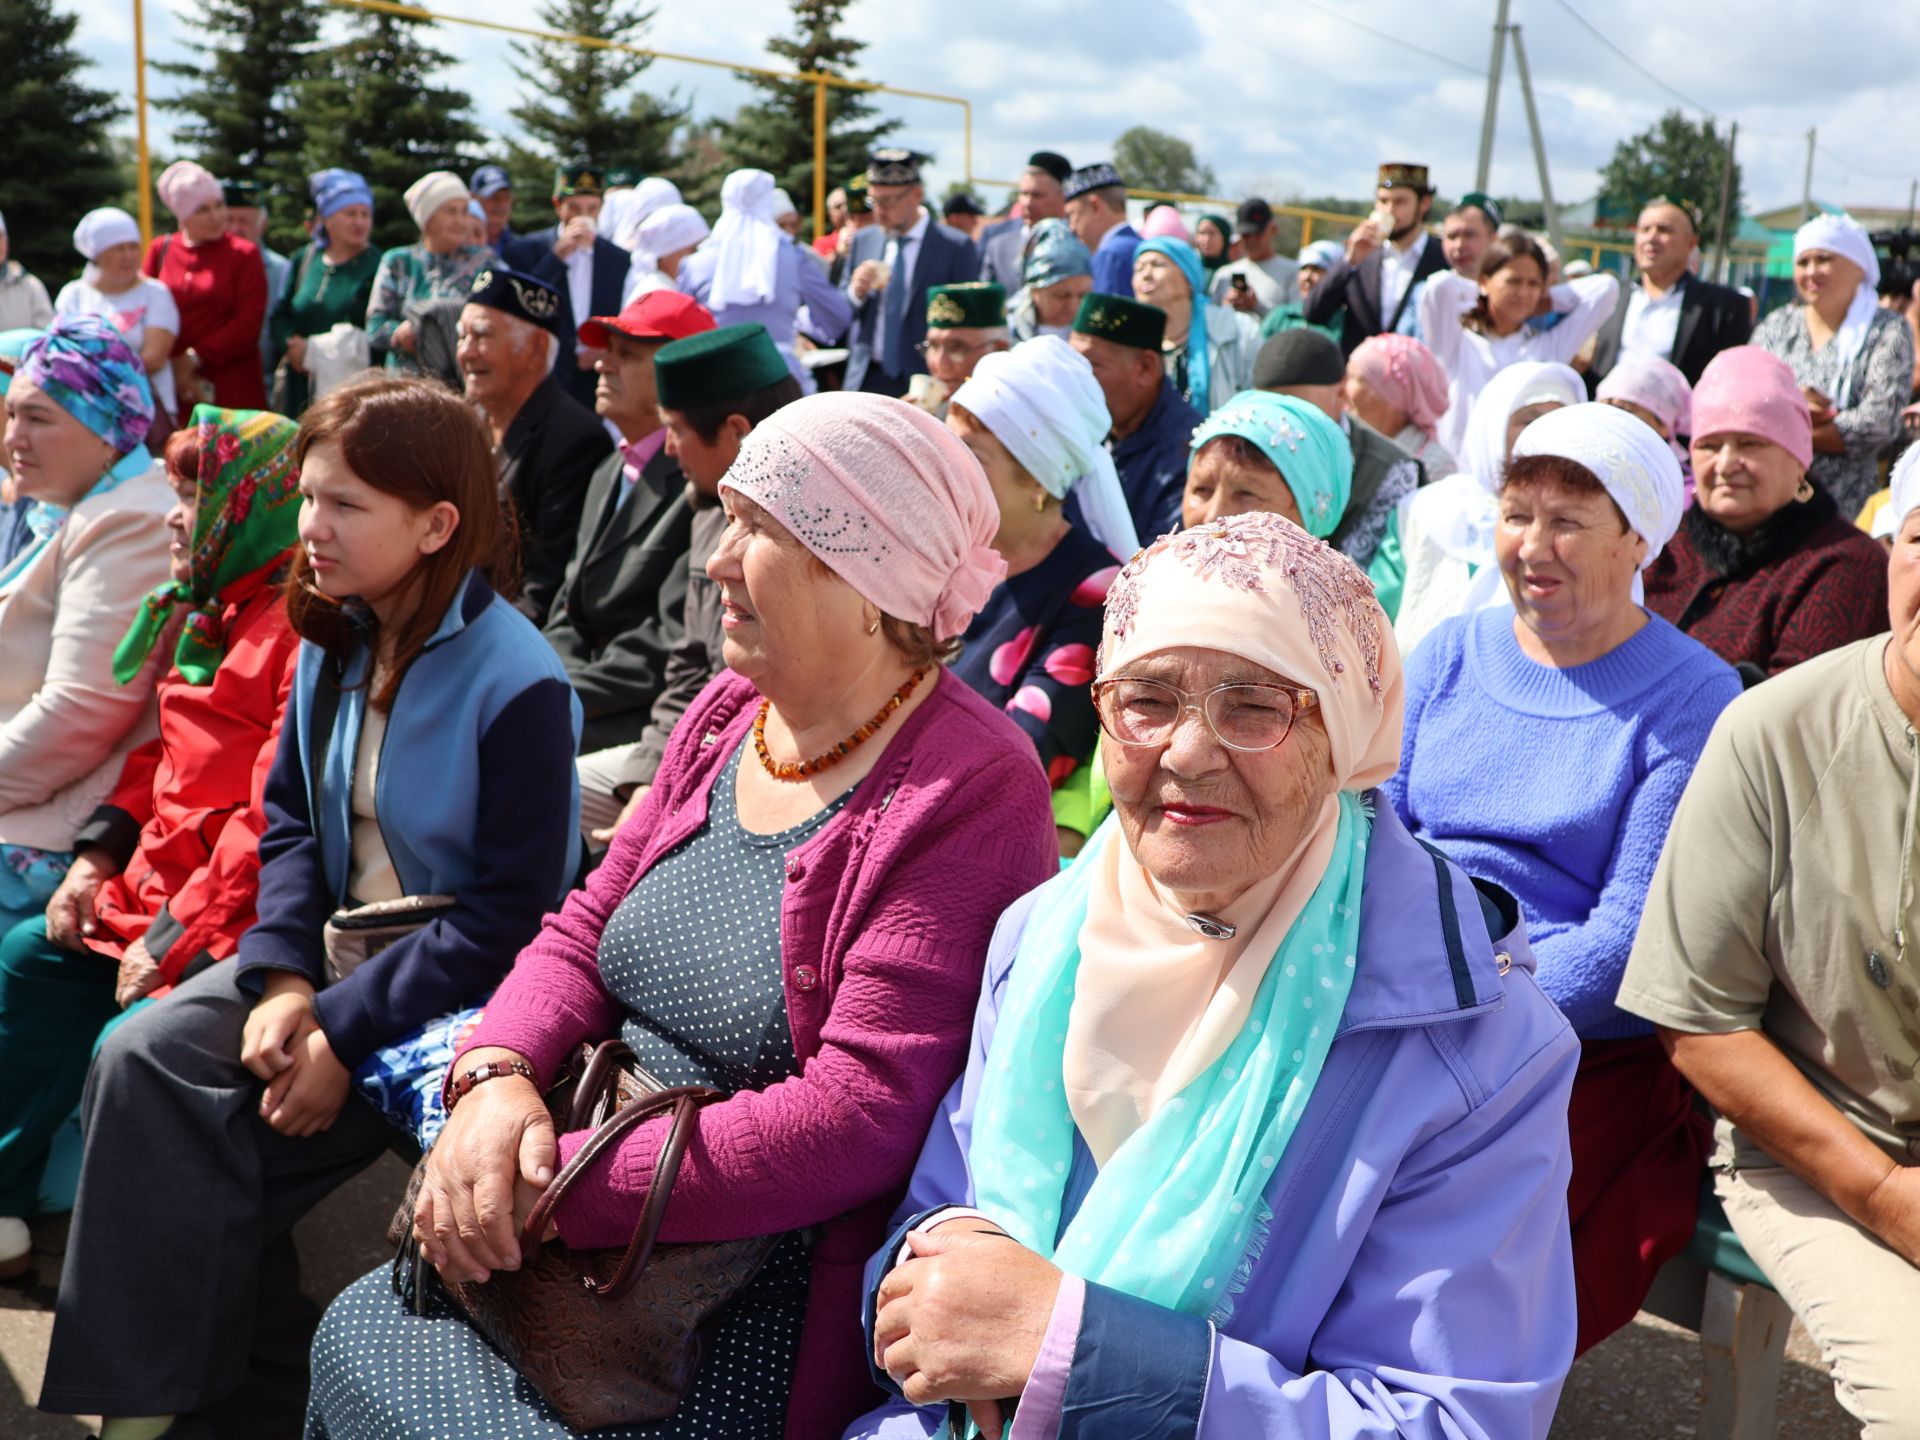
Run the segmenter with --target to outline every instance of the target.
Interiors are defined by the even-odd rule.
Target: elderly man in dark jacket
[[[572,555],[588,483],[613,446],[607,430],[591,412],[563,392],[551,375],[565,302],[557,289],[532,276],[497,266],[479,272],[460,318],[457,356],[465,394],[486,420],[500,468],[500,493],[514,505],[519,532],[522,590],[515,606],[538,624],[546,618]]]

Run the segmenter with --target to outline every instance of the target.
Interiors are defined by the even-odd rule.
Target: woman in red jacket
[[[25,1271],[30,1261],[24,1219],[32,1213],[49,1141],[80,1098],[95,1036],[118,1010],[234,953],[240,934],[253,923],[263,783],[274,754],[299,643],[286,620],[280,577],[295,537],[299,509],[292,422],[275,415],[202,408],[166,446],[167,471],[179,497],[169,516],[172,580],[148,596],[113,659],[117,679],[136,675],[155,644],[171,645],[174,664],[158,686],[160,736],[129,756],[114,793],[78,835],[74,862],[44,915],[19,924],[0,941],[0,1069],[10,1077],[0,1104],[0,1277]]]
[[[183,411],[192,406],[195,357],[199,382],[212,385],[214,403],[224,408],[265,408],[267,400],[259,346],[268,297],[265,264],[257,245],[226,232],[226,209],[220,184],[201,166],[185,160],[168,167],[157,183],[161,199],[178,219],[178,233],[155,237],[146,254],[142,272],[163,282],[174,296],[181,319],[173,350],[177,393]]]

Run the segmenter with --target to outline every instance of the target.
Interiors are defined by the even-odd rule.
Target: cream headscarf
[[[1399,652],[1367,578],[1348,558],[1279,516],[1257,511],[1162,537],[1125,567],[1109,593],[1099,670],[1104,679],[1151,655],[1184,646],[1216,650],[1250,662],[1316,691],[1318,717],[1329,737],[1334,791],[1375,787],[1396,770],[1401,751],[1403,688]],[[1306,836],[1275,872],[1259,881],[1217,916],[1237,928],[1232,940],[1204,939],[1185,923],[1185,912],[1120,842],[1104,846],[1079,941],[1081,955],[1066,1042],[1064,1076],[1070,1110],[1096,1160],[1104,1162],[1139,1126],[1224,1053],[1246,1021],[1269,964],[1325,873],[1335,840],[1338,803],[1330,793]]]

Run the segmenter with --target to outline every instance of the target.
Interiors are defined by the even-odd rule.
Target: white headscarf
[[[1889,499],[1876,519],[1873,532],[1878,537],[1891,538],[1897,536],[1907,516],[1920,502],[1920,445],[1912,445],[1902,454],[1891,475]]]
[[[1110,412],[1087,359],[1057,336],[1040,336],[982,358],[951,400],[985,425],[1032,477],[1057,500],[1077,491],[1088,530],[1119,559],[1127,560],[1140,548],[1132,517],[1104,439],[1111,428]]]
[[[76,226],[73,236],[75,248],[88,262],[83,273],[85,284],[97,285],[101,273],[93,262],[108,248],[128,242],[139,243],[142,237],[137,222],[123,210],[112,207],[101,207],[88,212]]]
[[[779,248],[787,238],[774,221],[774,178],[765,170],[743,169],[732,172],[722,185],[722,216],[703,247],[718,251],[708,305],[715,312],[737,305],[768,304],[777,292]]]
[[[1864,344],[1878,305],[1877,289],[1881,272],[1870,235],[1859,222],[1849,215],[1821,215],[1809,220],[1795,233],[1793,254],[1796,261],[1807,251],[1818,250],[1841,256],[1859,267],[1864,276],[1831,343],[1835,346],[1838,382],[1835,406],[1840,409],[1848,408],[1853,366]]]
[[[1645,540],[1648,548],[1639,568],[1649,568],[1678,529],[1684,506],[1683,476],[1670,446],[1650,427],[1623,409],[1590,401],[1552,411],[1529,424],[1514,443],[1512,456],[1555,456],[1574,461],[1593,473],[1625,516],[1630,527]]]
[[[783,218],[788,215],[794,215],[799,213],[795,204],[788,192],[783,188],[776,188],[773,194],[773,214],[776,219]]]
[[[683,204],[669,204],[658,209],[641,224],[638,233],[638,248],[654,259],[700,244],[711,234],[710,227],[697,210]]]
[[[638,237],[641,228],[649,217],[663,207],[682,203],[682,195],[674,183],[662,177],[651,176],[643,179],[637,186],[609,197],[602,213],[600,228],[612,242],[628,250],[638,258],[645,250]],[[615,211],[613,219],[608,219],[609,210]]]

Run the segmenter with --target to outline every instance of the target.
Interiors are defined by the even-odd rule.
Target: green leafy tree
[[[318,53],[313,70],[298,88],[309,127],[303,169],[310,171],[340,164],[364,173],[375,196],[374,244],[391,247],[416,241],[419,233],[404,205],[404,190],[426,172],[443,168],[465,175],[481,136],[470,118],[471,100],[464,92],[432,83],[453,59],[430,44],[430,23],[381,12],[352,13],[346,39]]]
[[[314,0],[197,0],[196,11],[186,17],[184,46],[195,58],[189,61],[154,61],[151,68],[185,83],[177,94],[157,101],[159,108],[189,117],[175,132],[175,144],[222,178],[248,179],[268,192],[271,244],[300,244],[308,194],[300,157],[306,139],[303,112],[295,105],[293,87],[309,70],[319,37],[321,5]]]
[[[672,161],[674,135],[687,118],[687,109],[672,97],[640,89],[621,101],[621,94],[650,66],[651,58],[617,50],[544,40],[514,43],[512,49],[523,63],[512,67],[526,85],[525,98],[511,113],[546,163],[561,164],[585,157],[603,165],[656,173],[664,171]],[[635,43],[657,12],[616,0],[546,0],[537,13],[545,28],[612,42]]]
[[[1175,136],[1146,126],[1135,126],[1122,133],[1115,142],[1112,162],[1130,188],[1202,195],[1211,194],[1217,185],[1216,177],[1210,168],[1199,163],[1191,145]]]
[[[1713,121],[1692,122],[1678,109],[1667,112],[1647,131],[1617,143],[1613,155],[1601,172],[1603,205],[1623,213],[1635,213],[1648,200],[1659,195],[1688,202],[1700,218],[1703,245],[1717,241],[1721,178],[1728,159],[1725,138],[1718,134]],[[1742,204],[1741,171],[1736,161],[1732,170],[1729,217],[1738,218]]]
[[[730,168],[753,167],[769,171],[805,211],[813,195],[815,85],[742,72],[741,77],[762,98],[741,108],[732,121],[717,123],[717,138]],[[846,37],[838,29],[850,0],[793,0],[795,35],[771,40],[767,47],[783,65],[801,71],[850,76],[866,43]],[[898,120],[876,118],[879,107],[863,92],[842,87],[827,88],[827,185],[829,189],[864,169],[869,151],[899,126]]]
[[[113,201],[122,181],[106,129],[123,112],[109,92],[89,87],[80,77],[86,61],[71,45],[78,17],[57,12],[49,0],[0,0],[0,126],[5,126],[9,159],[0,169],[0,212],[6,216],[10,254],[48,283],[52,291],[78,271],[80,263],[70,247],[73,224],[87,210]]]

